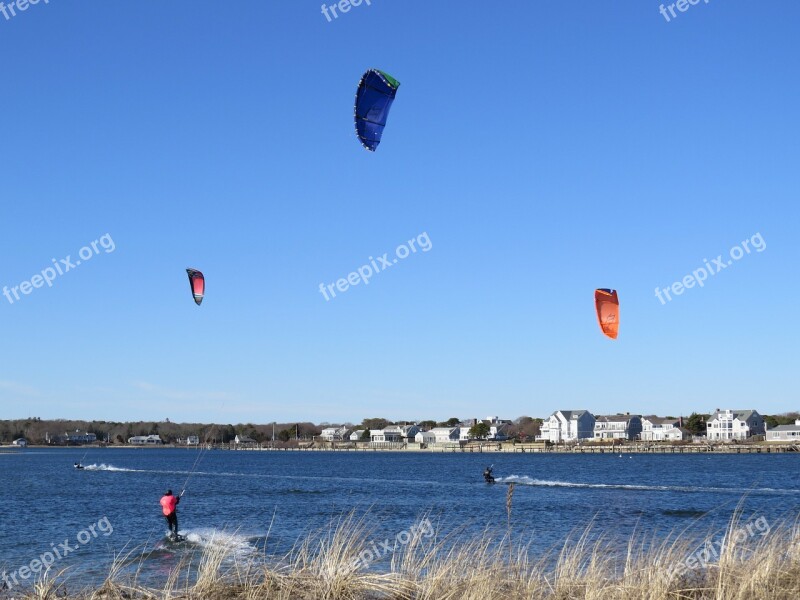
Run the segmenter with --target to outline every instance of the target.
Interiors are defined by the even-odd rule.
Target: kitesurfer
[[[492,471],[493,470],[491,466],[489,466],[484,470],[483,474],[484,478],[487,483],[494,483],[495,480],[493,476]]]
[[[74,462],[74,468],[77,469],[84,469],[84,468],[81,464],[76,462],[75,464]]]
[[[163,514],[167,522],[170,532],[170,537],[174,540],[178,540],[178,524],[176,508],[180,501],[180,496],[174,496],[171,490],[167,490],[164,496],[161,498],[160,503]]]

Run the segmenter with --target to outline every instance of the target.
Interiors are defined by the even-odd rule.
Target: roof
[[[654,416],[648,416],[642,418],[647,420],[654,424],[661,424],[659,425],[668,424],[674,424],[680,422],[680,418],[666,418]]]
[[[732,414],[733,418],[739,419],[740,421],[744,421],[748,419],[755,413],[757,414],[757,411],[750,409],[735,409],[731,410],[729,409]],[[721,414],[725,413],[725,410],[718,410],[713,413],[709,419],[709,421],[713,420]]]
[[[619,414],[615,415],[605,415],[595,416],[596,421],[612,421],[616,422],[623,421],[628,421],[634,417],[639,417],[639,415],[623,414]]]
[[[800,425],[795,425],[790,424],[788,425],[780,425],[769,429],[770,432],[777,431],[800,431]]]
[[[583,410],[560,410],[553,414],[555,414],[559,412],[568,420],[575,418],[575,419],[579,418],[589,411]]]

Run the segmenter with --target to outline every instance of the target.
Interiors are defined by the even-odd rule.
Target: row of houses
[[[494,415],[484,419],[471,419],[463,422],[457,426],[449,427],[439,427],[424,431],[417,425],[393,425],[380,429],[370,430],[368,436],[365,436],[366,430],[360,429],[352,431],[345,427],[332,427],[323,429],[320,436],[322,440],[330,442],[339,442],[344,441],[359,442],[368,441],[375,444],[392,443],[416,443],[433,444],[456,443],[467,441],[475,438],[470,435],[470,430],[479,423],[485,423],[488,433],[484,439],[492,441],[504,441],[509,439],[508,431],[513,421],[500,419]]]
[[[561,410],[553,413],[542,425],[541,434],[537,439],[558,443],[588,440],[689,441],[693,434],[683,427],[683,418],[633,415],[629,413],[596,416],[586,410]],[[706,440],[711,441],[722,441],[745,440],[755,436],[764,436],[767,441],[784,442],[800,442],[800,419],[793,425],[782,425],[769,430],[763,417],[757,411],[750,409],[745,410],[717,409],[706,422]]]

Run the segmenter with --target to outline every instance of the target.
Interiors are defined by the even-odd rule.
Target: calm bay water
[[[0,572],[13,572],[67,540],[75,549],[57,565],[71,565],[72,577],[87,583],[105,575],[114,551],[135,549],[148,555],[141,563],[142,575],[156,585],[189,549],[220,543],[232,544],[242,556],[286,552],[300,537],[355,508],[369,514],[380,525],[379,540],[407,529],[427,512],[441,534],[447,534],[457,526],[476,534],[489,526],[505,532],[507,482],[516,481],[513,509],[514,528],[533,541],[532,550],[551,548],[594,518],[597,529],[623,540],[633,531],[662,534],[687,527],[700,535],[725,526],[740,501],[747,515],[762,517],[771,523],[796,517],[800,508],[800,456],[790,455],[538,455],[316,452],[246,452],[152,449],[34,450],[0,456]],[[179,528],[193,543],[182,546],[164,544],[165,526],[157,501],[168,487],[179,493],[199,455],[199,462],[179,508]],[[480,472],[492,462],[499,485],[485,485]],[[82,458],[87,470],[74,470],[72,464]],[[78,536],[95,524],[95,533]]]

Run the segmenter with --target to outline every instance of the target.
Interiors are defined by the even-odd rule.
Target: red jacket
[[[168,516],[175,512],[177,504],[179,503],[179,498],[173,495],[166,495],[161,498],[160,503],[164,516]]]

